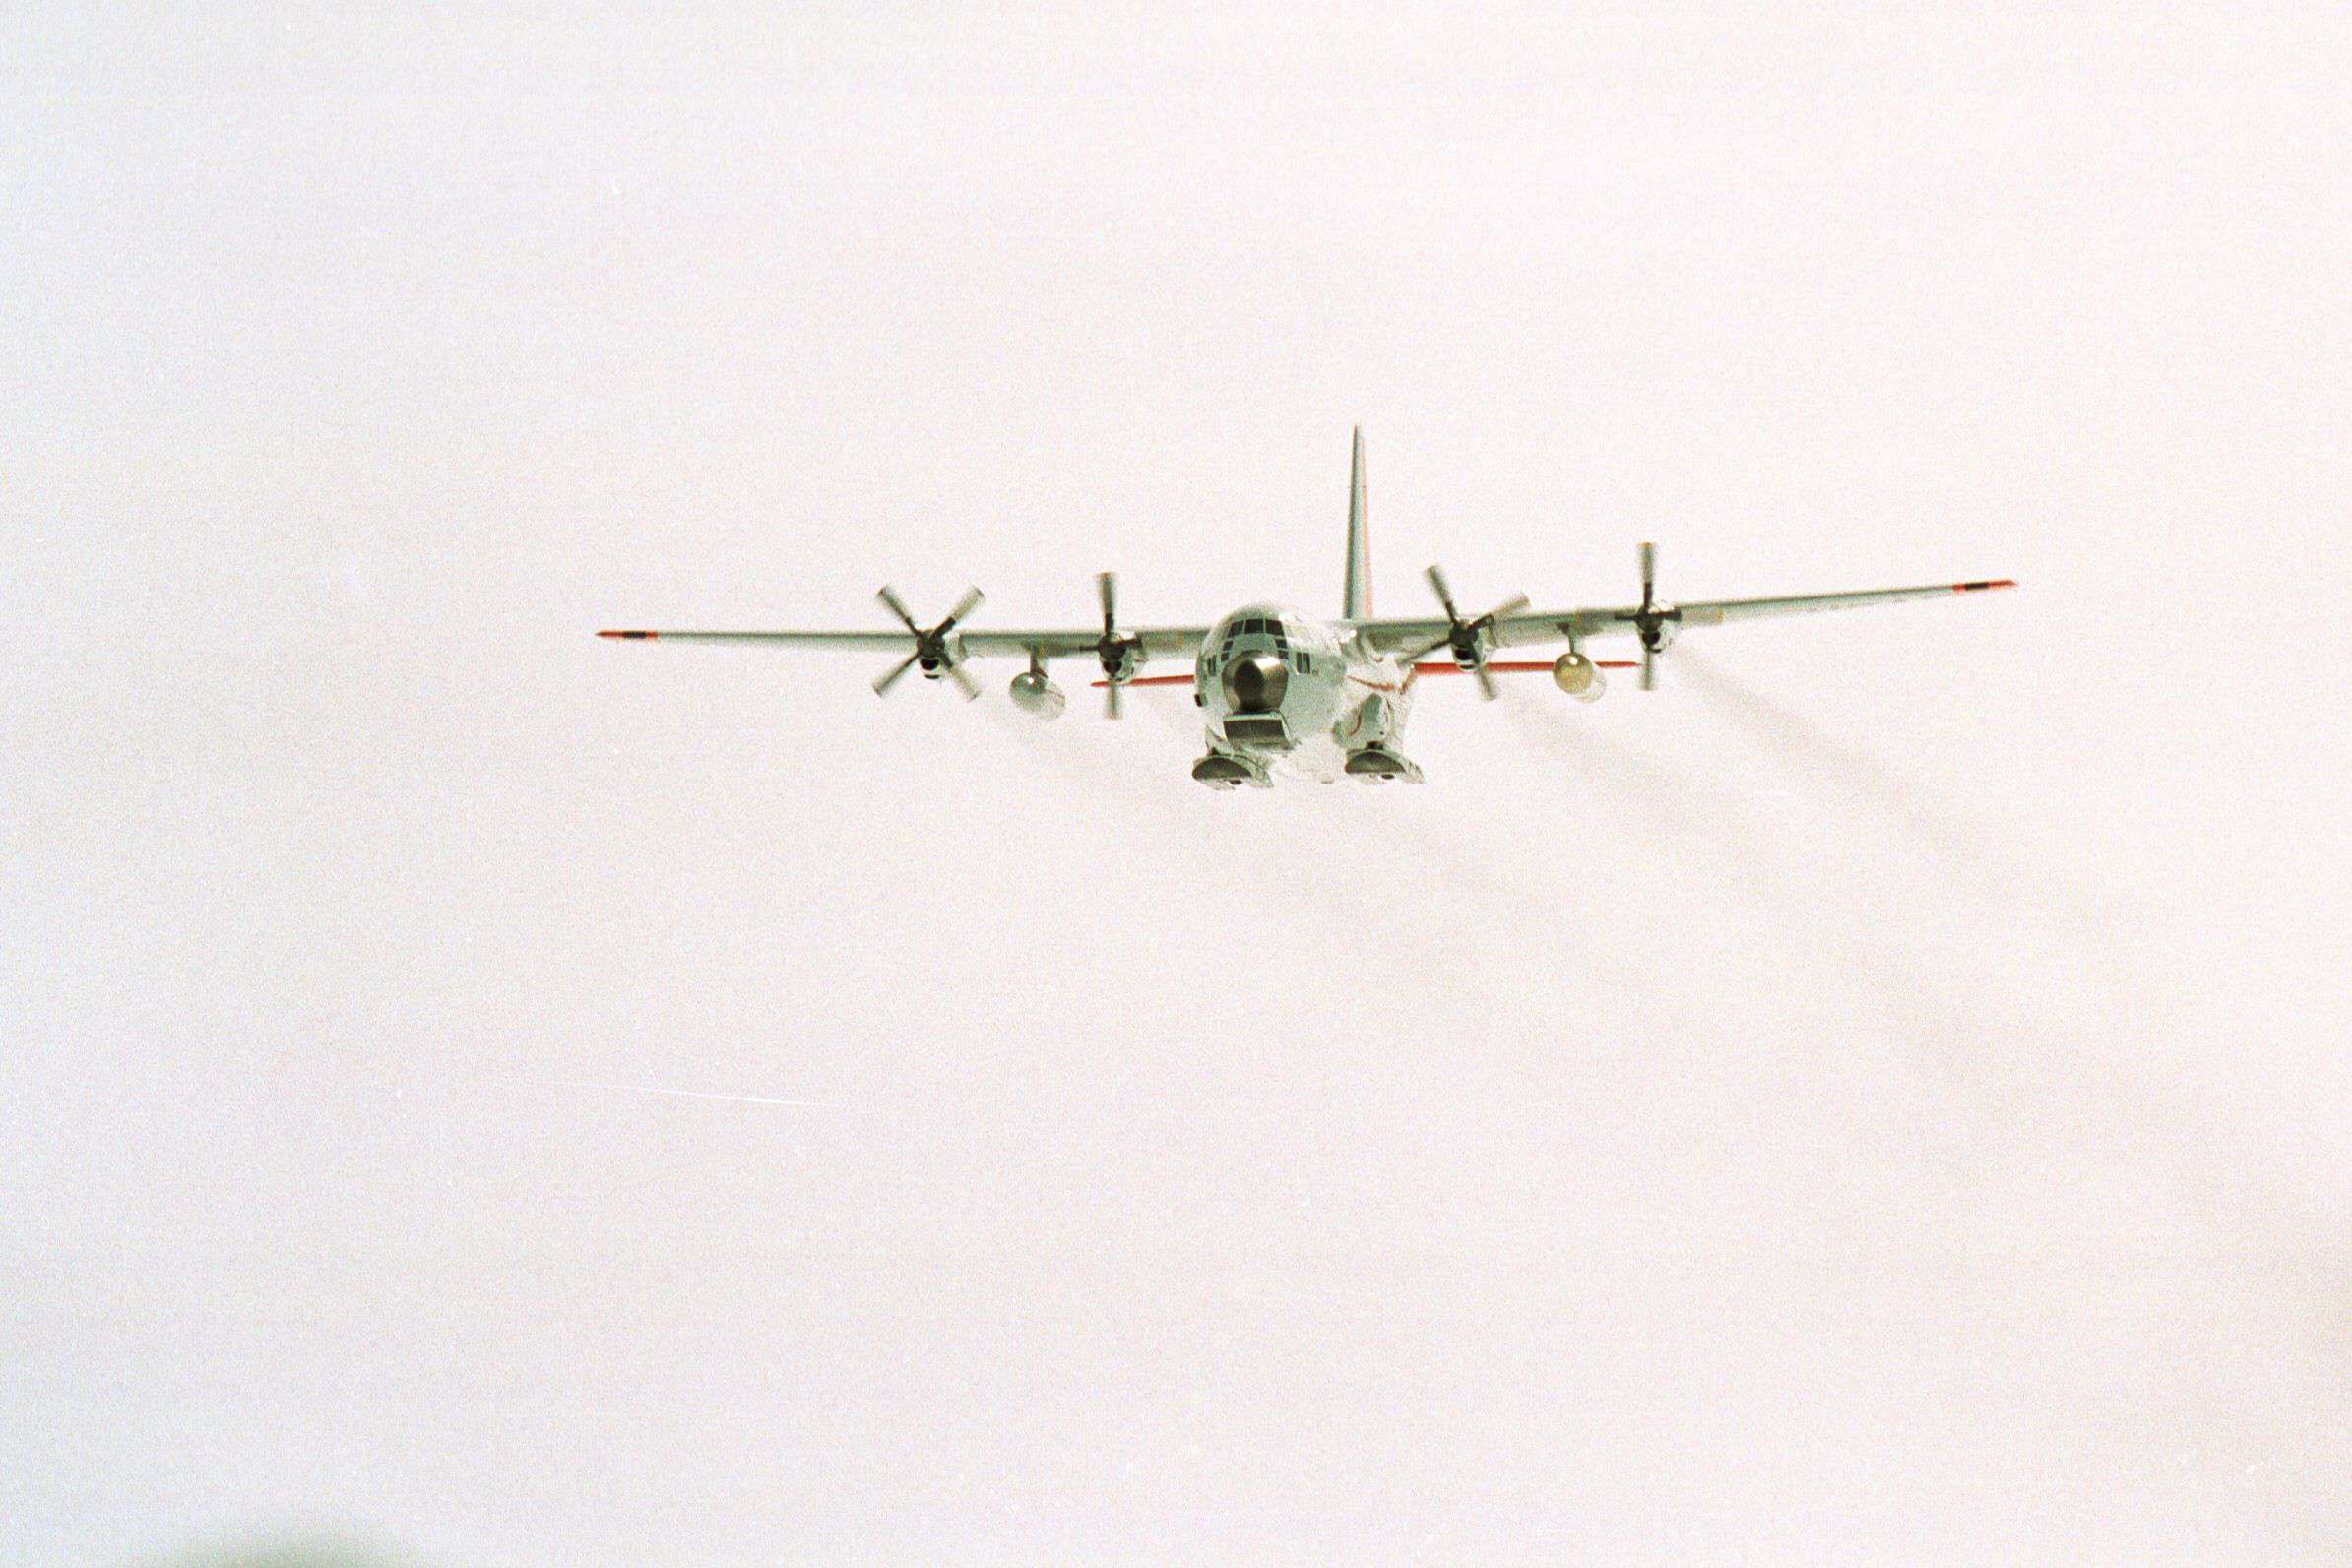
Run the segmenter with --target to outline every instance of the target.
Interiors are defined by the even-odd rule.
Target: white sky
[[[676,8],[353,21],[342,7],[126,9],[33,3],[0,21],[0,1561],[95,1562],[322,1538],[402,1563],[1168,1560],[2307,1560],[2340,1551],[2352,1490],[2343,606],[2352,596],[2352,25],[2340,6],[1667,7],[1266,14]],[[600,625],[877,625],[884,579],[932,611],[977,581],[998,623],[1086,620],[1095,570],[1117,567],[1130,619],[1199,621],[1251,597],[1337,608],[1349,424],[1367,425],[1378,602],[1417,612],[1431,558],[1469,600],[1621,601],[1650,536],[1669,592],[1707,596],[2016,575],[2021,594],[1692,635],[1661,686],[1582,708],[1532,682],[1494,708],[1433,682],[1408,735],[1424,788],[1205,792],[1181,692],[1046,726],[920,685],[877,705],[873,661],[597,643]],[[788,1107],[633,1094],[613,1084],[821,1102]]]

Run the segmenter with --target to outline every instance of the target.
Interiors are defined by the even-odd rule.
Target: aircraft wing
[[[1659,608],[1676,613],[1680,627],[1708,626],[1739,620],[1850,608],[2015,587],[2013,580],[2002,579],[1826,594],[1660,604]],[[1520,612],[1496,621],[1493,646],[1511,647],[1633,632],[1639,605]],[[1449,624],[1443,618],[1365,620],[1351,623],[1365,640],[1383,653],[1422,648],[1445,636]]]
[[[915,652],[918,638],[907,631],[739,630],[605,630],[600,637],[626,640],[652,640],[787,647],[906,655]],[[1030,659],[1033,655],[1044,659],[1093,654],[1103,633],[1099,626],[1075,629],[1004,630],[957,629],[952,635],[965,657]],[[1210,627],[1121,628],[1121,635],[1140,637],[1145,658],[1193,657]]]

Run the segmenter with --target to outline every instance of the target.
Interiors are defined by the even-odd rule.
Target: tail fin
[[[1343,598],[1343,619],[1369,618],[1372,614],[1369,573],[1363,436],[1361,425],[1354,430],[1347,553],[1346,581]]]

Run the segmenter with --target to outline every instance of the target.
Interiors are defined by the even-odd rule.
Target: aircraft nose
[[[1226,668],[1223,678],[1226,693],[1237,711],[1243,714],[1266,714],[1279,710],[1286,690],[1288,671],[1285,662],[1271,653],[1259,652],[1237,657]]]

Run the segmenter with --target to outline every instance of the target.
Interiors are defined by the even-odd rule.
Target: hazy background
[[[2352,1484],[2345,811],[2352,390],[2352,25],[2341,6],[1600,6],[1558,11],[458,10],[415,23],[336,8],[33,6],[0,29],[0,1559],[94,1564],[319,1541],[420,1565],[972,1560],[2307,1560],[2343,1554]],[[865,690],[886,660],[598,643],[601,625],[877,625],[884,579],[934,614],[976,581],[996,624],[1087,620],[1096,569],[1119,568],[1132,620],[1201,621],[1258,596],[1337,609],[1349,424],[1367,425],[1378,602],[1419,614],[1431,558],[1469,600],[1623,601],[1638,538],[1661,540],[1665,591],[1699,597],[2015,575],[2022,593],[1691,636],[1654,696],[1430,686],[1409,737],[1427,785],[1212,795],[1184,776],[1198,740],[1180,691],[1038,727],[1004,702]],[[783,1106],[639,1095],[628,1085],[817,1102]]]

